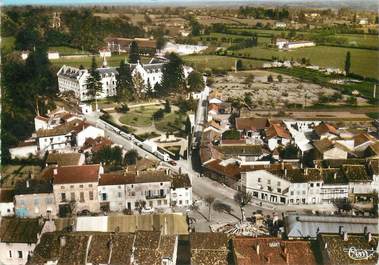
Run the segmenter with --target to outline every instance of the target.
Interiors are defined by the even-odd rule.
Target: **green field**
[[[212,55],[190,55],[188,56],[184,56],[183,58],[186,63],[191,65],[198,70],[202,71],[208,68],[212,69],[223,70],[230,70],[234,69],[236,59],[231,57]],[[260,68],[265,61],[249,59],[242,59],[242,61],[244,68],[249,69]]]
[[[69,58],[65,57],[61,57],[60,59],[50,61],[55,65],[60,66],[65,64],[71,66],[78,67],[82,64],[85,68],[89,68],[91,65],[92,60],[92,56],[83,56],[79,57],[73,57]],[[128,57],[125,53],[121,55],[112,55],[112,57],[107,57],[106,59],[109,67],[110,66],[115,66],[113,67],[119,66],[121,60],[128,59]],[[103,63],[103,58],[97,55],[96,58],[96,62],[99,67]],[[142,62],[144,63],[148,62],[151,58],[142,58]]]
[[[49,47],[48,51],[54,51],[59,52],[60,56],[67,55],[88,55],[91,53],[84,51],[80,50],[80,49],[64,46],[52,46],[54,47]]]
[[[301,48],[289,51],[282,51],[272,48],[261,48],[257,47],[244,49],[236,51],[229,51],[229,54],[239,55],[265,59],[271,59],[274,57],[284,60],[294,59],[295,60],[301,60],[302,57],[309,58],[312,65],[318,65],[322,67],[330,67],[344,69],[344,62],[347,51],[351,51],[351,72],[368,77],[378,78],[379,68],[379,51],[359,49],[354,49],[335,47],[317,46],[315,47]]]
[[[328,76],[318,71],[304,68],[298,68],[279,68],[271,69],[275,72],[292,76],[318,84],[335,88],[346,94],[350,94],[354,90],[358,90],[362,96],[371,99],[373,98],[373,92],[374,82],[364,81],[360,83],[350,83],[339,85],[329,83],[330,80],[335,79],[334,77]],[[376,99],[379,99],[379,89],[377,89],[376,94]]]
[[[302,35],[304,38],[312,40],[318,36],[322,36],[333,37],[340,40],[344,39],[347,42],[343,45],[345,46],[357,47],[364,48],[379,48],[379,35],[359,34],[325,34],[317,32],[296,31],[296,35]],[[253,33],[257,33],[259,38],[265,38],[270,39],[272,35],[278,37],[282,34],[286,35],[290,32],[287,30],[278,30],[256,29],[232,28],[230,28],[231,33],[249,32]],[[235,37],[241,35],[231,34],[223,34],[228,35]],[[339,45],[336,43],[330,42],[332,43],[324,43],[326,44],[335,45]]]
[[[216,33],[211,33],[211,34],[198,37],[196,37],[193,39],[207,43],[214,41],[211,39],[217,38],[217,42],[221,42],[225,44],[228,46],[232,45],[234,40],[239,39],[244,39],[252,37],[250,36],[238,35],[234,34]],[[263,45],[267,44],[271,42],[271,38],[269,37],[259,36],[258,39],[258,45]]]

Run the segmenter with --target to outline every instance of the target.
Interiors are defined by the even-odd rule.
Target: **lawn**
[[[147,127],[152,125],[152,117],[153,113],[157,111],[160,107],[150,106],[148,107],[142,107],[130,109],[126,114],[120,117],[119,121],[124,124],[131,126],[138,127]]]
[[[182,130],[187,117],[185,114],[179,113],[175,111],[165,115],[163,119],[155,122],[155,126],[157,130],[164,132],[173,132]]]
[[[149,106],[145,107],[132,108],[125,114],[120,117],[119,121],[124,124],[129,126],[140,127],[147,127],[152,125],[152,114],[164,106]],[[164,118],[158,121],[154,121],[155,128],[159,131],[164,132],[171,132],[180,131],[184,125],[184,123],[186,120],[186,115],[177,112],[177,111],[173,111],[170,113],[164,113]]]
[[[191,55],[187,56],[182,57],[186,63],[191,65],[198,70],[202,71],[207,68],[221,70],[230,70],[234,69],[236,59],[231,57],[212,55]],[[251,69],[260,68],[265,61],[249,59],[242,59],[243,67]]]
[[[304,57],[310,59],[310,64],[317,65],[324,67],[330,67],[344,69],[344,63],[347,51],[351,51],[351,72],[368,77],[378,78],[379,68],[379,51],[372,50],[343,48],[339,47],[316,46],[316,47],[301,48],[289,51],[279,51],[278,49],[270,48],[260,48],[258,47],[242,49],[237,51],[229,51],[229,54],[239,55],[265,59],[271,59],[274,57],[286,60],[290,59],[299,60]]]

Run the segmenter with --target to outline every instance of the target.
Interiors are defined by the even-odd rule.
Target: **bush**
[[[121,103],[121,106],[116,108],[116,111],[122,113],[127,113],[129,110],[129,108],[127,104],[123,103],[122,105]]]
[[[152,117],[154,119],[152,120],[158,121],[163,119],[164,117],[164,110],[162,109],[160,109],[154,113]]]
[[[271,83],[272,81],[273,83],[273,77],[274,76],[270,75],[267,77],[267,81]]]

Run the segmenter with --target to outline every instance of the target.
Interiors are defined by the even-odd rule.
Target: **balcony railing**
[[[157,195],[146,195],[146,199],[161,199],[166,198],[166,194],[161,194]]]

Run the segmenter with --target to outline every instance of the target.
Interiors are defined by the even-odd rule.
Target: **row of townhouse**
[[[90,138],[104,137],[104,130],[91,125],[78,115],[67,111],[63,109],[58,109],[49,113],[45,116],[37,115],[34,120],[35,126],[35,132],[31,138],[21,143],[17,146],[9,149],[12,158],[27,158],[31,155],[44,155],[48,151],[58,151],[67,152],[73,149],[82,147],[87,139]]]
[[[272,203],[285,204],[316,204],[331,203],[336,200],[352,198],[354,200],[360,196],[368,196],[378,191],[379,180],[378,169],[378,160],[369,160],[366,165],[358,165],[344,164],[338,168],[331,168],[279,169],[266,169],[242,172],[240,182],[240,189],[251,193],[255,198]]]
[[[70,212],[74,213],[86,211],[90,212],[111,211],[122,211],[126,209],[132,211],[151,210],[169,210],[171,206],[186,207],[192,205],[192,188],[188,175],[174,175],[164,170],[104,173],[103,167],[99,164],[93,165],[84,165],[49,167],[43,171],[43,176],[39,179],[32,179],[17,184],[14,199],[15,214],[20,217],[35,217],[39,216],[52,217],[59,215],[65,215]]]

